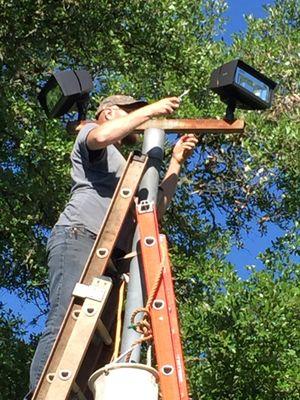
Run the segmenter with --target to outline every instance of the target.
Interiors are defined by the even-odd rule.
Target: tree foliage
[[[6,309],[2,303],[0,303],[0,363],[2,374],[1,372],[0,383],[1,391],[0,396],[1,400],[23,398],[24,394],[28,391],[28,370],[30,365],[30,361],[33,355],[33,346],[24,341],[23,337],[25,333],[24,322],[20,317],[14,315],[11,309]],[[36,341],[31,337],[32,344]]]
[[[299,237],[293,232],[276,241],[273,249],[268,249],[260,257],[264,264],[264,268],[259,270],[252,266],[248,266],[250,274],[248,279],[243,280],[237,275],[233,265],[220,258],[210,258],[197,255],[189,258],[180,256],[174,257],[177,275],[176,285],[181,303],[181,313],[185,337],[185,350],[194,399],[296,399],[300,396],[299,385],[300,368],[299,357],[299,341],[300,337],[299,314],[300,291],[295,282],[299,282],[299,266],[292,258],[299,253]]]
[[[295,399],[299,396],[297,379],[299,350],[296,331],[296,303],[299,299],[297,265],[287,256],[295,254],[296,231],[293,225],[299,211],[300,142],[299,125],[299,3],[295,0],[276,0],[274,5],[266,7],[266,19],[247,17],[247,31],[236,35],[231,46],[220,40],[225,22],[226,3],[222,0],[158,0],[140,1],[77,0],[53,1],[0,1],[1,6],[0,49],[0,119],[2,130],[0,137],[0,207],[0,285],[26,300],[39,302],[46,294],[45,244],[49,230],[54,224],[68,197],[69,185],[69,155],[73,140],[66,132],[63,121],[47,120],[36,100],[38,88],[53,70],[85,67],[93,74],[95,85],[90,116],[97,101],[106,95],[121,92],[153,99],[181,93],[186,87],[191,89],[178,113],[178,117],[223,117],[225,108],[217,97],[208,91],[207,86],[212,69],[233,58],[240,58],[271,76],[279,85],[273,108],[266,112],[238,112],[247,122],[245,135],[203,135],[195,156],[188,164],[180,180],[176,197],[165,219],[164,228],[171,240],[177,279],[177,293],[184,300],[180,308],[187,346],[193,399]],[[248,280],[242,281],[225,257],[234,243],[241,243],[241,232],[250,230],[253,219],[257,221],[264,233],[271,221],[290,233],[262,256],[265,268],[261,271],[250,271]],[[21,339],[13,333],[21,329],[19,324],[10,334],[17,347]],[[4,326],[9,318],[4,310],[1,316]],[[9,368],[5,367],[5,374],[11,377]]]

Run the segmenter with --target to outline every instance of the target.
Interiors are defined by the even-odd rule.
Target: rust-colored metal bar
[[[179,133],[192,133],[196,134],[205,133],[240,133],[244,132],[245,123],[244,120],[240,120],[238,119],[231,122],[223,119],[157,119],[153,119],[141,125],[134,130],[138,133],[143,133],[145,129],[152,128],[159,128],[163,130],[168,133],[172,132]]]
[[[120,179],[104,221],[97,237],[95,243],[80,279],[80,283],[87,285],[91,284],[94,277],[99,277],[104,273],[110,261],[110,257],[115,244],[131,204],[147,163],[147,157],[143,155],[139,155],[131,154],[128,160],[121,178]],[[39,382],[33,395],[32,400],[45,400],[51,384],[47,378],[50,374],[55,373],[62,358],[70,336],[75,326],[76,321],[72,318],[73,312],[78,312],[82,309],[83,299],[73,296],[57,337]]]

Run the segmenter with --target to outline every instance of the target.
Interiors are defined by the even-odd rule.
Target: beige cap
[[[148,104],[147,101],[141,100],[137,100],[131,96],[123,95],[114,95],[106,98],[102,101],[100,103],[97,110],[96,114],[96,118],[98,118],[99,114],[105,109],[110,106],[116,105],[119,106],[125,106],[136,105],[138,109],[138,107],[142,107]]]

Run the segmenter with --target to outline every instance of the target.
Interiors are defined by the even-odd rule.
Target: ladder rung
[[[87,400],[86,396],[83,393],[80,388],[76,383],[77,382],[75,382],[72,387],[72,392],[77,395],[78,400]]]
[[[111,345],[112,343],[112,339],[107,329],[103,323],[101,319],[99,319],[97,323],[97,324],[96,328],[100,335],[103,340],[103,342],[107,345]]]

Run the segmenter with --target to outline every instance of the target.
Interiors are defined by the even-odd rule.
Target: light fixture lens
[[[50,89],[46,95],[46,99],[48,110],[53,110],[56,104],[58,104],[59,101],[63,95],[62,91],[58,84],[57,84],[53,87],[55,88]]]
[[[237,67],[235,75],[234,82],[240,86],[244,89],[251,93],[265,102],[269,102],[270,98],[270,90],[268,86],[261,81],[256,78],[242,69],[238,67]]]

